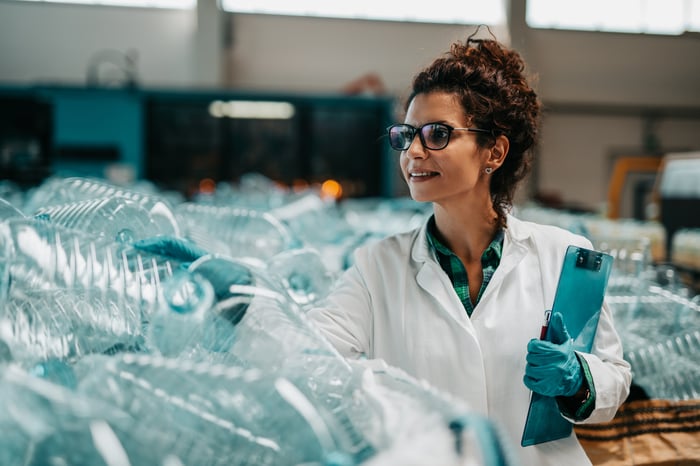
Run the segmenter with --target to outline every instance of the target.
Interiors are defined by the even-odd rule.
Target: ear
[[[491,147],[489,157],[487,162],[489,167],[493,168],[494,170],[500,167],[504,162],[509,150],[509,140],[505,135],[501,135],[496,138],[495,144]]]

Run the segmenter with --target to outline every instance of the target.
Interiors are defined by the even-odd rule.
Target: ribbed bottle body
[[[0,311],[0,338],[6,342],[11,349],[14,360],[25,365],[53,358],[64,360],[75,361],[88,354],[104,352],[117,346],[128,348],[138,347],[142,339],[142,311],[133,301],[119,296],[112,292],[104,292],[100,290],[72,290],[60,289],[23,292],[21,296],[11,297]]]
[[[47,181],[34,191],[28,200],[24,210],[26,214],[31,215],[50,206],[70,203],[78,201],[109,198],[120,198],[128,200],[138,205],[149,213],[161,234],[180,236],[180,229],[173,212],[173,208],[167,200],[158,195],[141,192],[131,189],[111,184],[105,181],[83,177],[71,177],[69,178],[55,178]]]
[[[113,197],[109,198],[97,198],[66,203],[36,209],[35,215],[44,220],[68,228],[80,230],[95,236],[102,236],[106,238],[121,242],[152,237],[161,234],[167,234],[169,231],[161,231],[149,212],[138,204],[125,198]]]
[[[155,307],[158,301],[162,281],[171,276],[175,268],[179,267],[179,262],[166,257],[141,251],[127,244],[115,242],[103,237],[88,235],[79,230],[66,228],[37,219],[12,219],[0,224],[0,247],[5,244],[4,259],[0,255],[0,272],[5,267],[5,280],[2,285],[6,296],[21,296],[24,290],[51,290],[55,289],[78,290],[90,290],[93,297],[102,292],[111,299],[123,299],[138,307],[147,314]]]

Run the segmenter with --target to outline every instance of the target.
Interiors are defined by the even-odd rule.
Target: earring
[[[486,167],[484,170],[485,173],[487,174],[491,174],[493,170],[494,169],[490,167]]]

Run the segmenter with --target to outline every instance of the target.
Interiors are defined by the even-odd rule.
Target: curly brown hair
[[[492,134],[478,133],[477,143],[483,147],[492,147],[498,136],[505,135],[510,143],[509,151],[502,166],[494,172],[491,179],[490,190],[500,227],[505,227],[507,213],[511,207],[516,188],[529,172],[532,164],[534,148],[537,140],[541,108],[541,103],[525,76],[525,63],[519,53],[491,39],[470,39],[466,43],[458,42],[453,43],[449,52],[437,59],[414,77],[411,92],[406,102],[406,109],[416,95],[434,92],[448,92],[458,96],[470,125],[490,130]]]

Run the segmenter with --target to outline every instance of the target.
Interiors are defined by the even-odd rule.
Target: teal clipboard
[[[573,340],[574,350],[582,352],[590,352],[593,342],[614,257],[601,252],[569,245],[564,259],[551,312],[560,312],[569,333]],[[555,398],[533,393],[531,399],[521,442],[521,446],[530,446],[567,437],[572,433],[572,424],[562,416]],[[546,334],[545,339],[549,340],[550,336]]]

